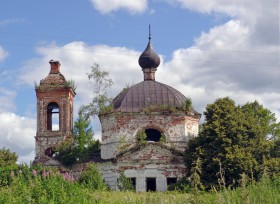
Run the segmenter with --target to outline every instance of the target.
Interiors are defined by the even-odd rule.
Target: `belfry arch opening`
[[[150,141],[159,142],[161,137],[161,132],[156,129],[150,128],[149,128],[145,130],[146,136],[147,141]]]
[[[53,102],[49,104],[47,108],[47,129],[53,131],[58,131],[60,129],[59,116],[60,110],[59,112],[59,107],[57,103],[56,103]]]

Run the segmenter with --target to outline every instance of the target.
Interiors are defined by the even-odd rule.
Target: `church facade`
[[[151,44],[151,37],[146,48],[139,58],[139,64],[143,72],[143,81],[125,89],[114,98],[113,103],[113,110],[99,115],[102,128],[102,135],[100,159],[95,161],[106,183],[114,190],[118,190],[118,177],[122,171],[126,177],[130,178],[135,186],[136,191],[163,191],[167,190],[167,186],[175,182],[186,174],[188,170],[184,164],[183,153],[188,141],[193,137],[198,136],[198,126],[201,115],[193,109],[186,97],[177,90],[170,86],[155,80],[155,75],[160,62],[160,58],[154,51]],[[63,76],[61,78],[60,72],[52,71],[60,63],[56,62],[51,62],[51,71],[49,75],[46,79],[42,80],[39,86],[36,90],[37,98],[37,118],[38,122],[36,140],[36,160],[46,165],[51,164],[55,160],[49,159],[51,154],[51,146],[71,135],[73,126],[73,101],[75,93],[67,84]],[[53,130],[49,127],[53,121],[50,118],[58,112],[59,121],[58,130]],[[59,87],[59,89],[45,90],[44,83],[48,84],[55,83],[54,87]],[[50,77],[53,73],[59,75],[55,77]],[[49,82],[51,78],[58,82]],[[55,93],[57,91],[61,92],[57,97]]]

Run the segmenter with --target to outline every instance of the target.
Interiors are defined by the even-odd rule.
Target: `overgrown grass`
[[[0,203],[76,203],[109,203],[107,204],[120,203],[140,203],[164,203],[168,204],[179,203],[196,203],[215,204],[220,203],[224,204],[253,203],[260,204],[267,203],[272,204],[280,203],[280,178],[272,180],[264,177],[260,182],[250,184],[233,190],[229,189],[225,189],[221,191],[217,191],[214,189],[210,192],[204,192],[182,193],[177,191],[137,193],[130,191],[121,192],[105,190],[94,190],[88,187],[81,182],[72,180],[67,174],[62,175],[57,173],[46,170],[35,171],[27,172],[23,169],[19,174],[15,175],[11,174],[12,179],[11,184],[0,187]]]
[[[247,188],[239,188],[235,190],[227,190],[220,192],[189,194],[174,192],[139,193],[129,192],[103,191],[94,191],[83,187],[76,183],[69,183],[56,178],[57,179],[41,180],[33,180],[29,183],[16,182],[18,183],[9,187],[0,188],[0,203],[117,203],[164,203],[206,203],[204,204],[213,203],[223,203],[227,204],[232,203],[257,203],[261,204],[266,203],[280,203],[280,182],[263,182],[248,186]]]

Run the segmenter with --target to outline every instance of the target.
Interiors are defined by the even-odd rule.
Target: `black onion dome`
[[[153,50],[150,39],[149,37],[149,41],[147,46],[143,53],[140,56],[138,62],[141,68],[144,69],[157,68],[160,64],[160,58],[157,53]]]
[[[186,97],[181,93],[177,90],[165,84],[155,81],[144,81],[136,84],[129,88],[123,90],[113,101],[114,109],[121,112],[138,112],[148,107],[166,105],[170,105],[176,108],[180,108],[186,101]]]

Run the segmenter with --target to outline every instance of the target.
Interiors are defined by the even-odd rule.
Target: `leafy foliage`
[[[191,98],[187,98],[185,102],[185,109],[186,111],[190,111],[192,108],[192,102]]]
[[[71,79],[66,81],[66,86],[70,88],[73,88],[71,89],[75,92],[77,88],[77,82],[76,84],[75,80]]]
[[[200,158],[198,157],[194,162],[190,172],[191,173],[190,178],[190,183],[194,191],[197,192],[200,190],[203,190],[204,188],[203,184],[201,182],[201,178],[200,178],[202,173],[201,162]]]
[[[192,139],[189,143],[185,154],[186,164],[190,169],[193,163],[199,158],[201,158],[202,170],[201,178],[204,185],[209,188],[214,185],[218,185],[218,172],[224,171],[224,180],[226,186],[232,185],[234,186],[238,185],[237,181],[241,178],[242,173],[248,174],[251,179],[258,179],[266,164],[270,169],[273,163],[278,165],[277,151],[275,146],[277,142],[267,140],[268,136],[273,135],[274,138],[279,137],[275,115],[257,102],[249,103],[242,106],[236,106],[233,100],[227,97],[218,99],[212,104],[208,105],[204,113],[206,120],[201,129],[199,137]]]
[[[70,166],[76,162],[77,160],[76,158],[78,153],[76,150],[75,146],[73,144],[73,138],[68,138],[58,144],[56,147],[56,154],[55,152],[56,157],[62,164],[66,166]]]
[[[175,183],[168,186],[168,190],[171,191],[176,191],[184,193],[187,193],[191,191],[191,186],[190,181],[186,178],[188,177],[183,177]]]
[[[95,65],[91,67],[91,72],[87,74],[88,78],[92,85],[93,91],[93,98],[91,103],[83,107],[83,111],[85,112],[87,117],[91,117],[89,116],[95,117],[99,115],[99,114],[103,114],[112,111],[113,107],[112,104],[112,100],[113,99],[108,96],[107,89],[111,87],[113,85],[113,81],[109,77],[109,72],[103,71],[101,69],[99,65],[97,64],[93,64]]]
[[[76,162],[83,162],[88,160],[91,154],[98,151],[100,145],[98,139],[96,142],[93,138],[94,132],[93,132],[91,127],[90,126],[90,119],[84,115],[84,114],[81,109],[80,111],[79,109],[79,116],[77,120],[75,121],[74,126],[73,138],[69,138],[60,143],[57,147],[57,156],[58,160],[62,162],[64,165],[69,166]]]
[[[134,187],[131,179],[125,176],[123,170],[120,174],[120,175],[118,179],[118,188],[122,191],[134,191],[135,189]]]
[[[167,112],[171,113],[178,112],[188,112],[192,110],[192,100],[189,98],[187,98],[185,102],[180,105],[182,106],[178,107],[174,106],[174,105],[171,101],[169,104],[155,105],[149,105],[143,110],[145,113],[154,112]]]
[[[69,203],[69,201],[78,203],[83,203],[86,201],[90,201],[94,204],[95,199],[88,195],[87,191],[80,185],[72,180],[69,180],[66,174],[60,174],[53,169],[47,168],[42,168],[42,166],[33,166],[29,167],[26,165],[19,165],[16,171],[14,171],[10,174],[10,178],[11,182],[8,186],[4,187],[0,187],[0,203]]]
[[[142,130],[136,133],[138,134],[136,136],[137,142],[139,145],[143,145],[147,143],[147,136],[145,132],[145,131]]]
[[[267,176],[262,176],[260,182],[247,184],[245,181],[241,188],[237,188],[233,190],[228,188],[222,191],[203,192],[198,194],[191,193],[187,190],[191,185],[180,185],[187,193],[180,192],[179,190],[170,192],[155,192],[137,193],[129,191],[122,192],[116,191],[98,190],[89,183],[102,182],[95,177],[99,177],[95,168],[88,169],[86,175],[79,181],[72,181],[67,174],[60,174],[53,169],[48,169],[41,166],[34,166],[20,165],[17,171],[10,173],[10,177],[11,183],[7,186],[0,186],[0,203],[59,203],[115,203],[207,203],[211,204],[222,203],[254,203],[258,204],[267,203],[280,203],[280,178],[269,179]],[[184,183],[188,183],[186,177]],[[94,185],[97,186],[104,186],[102,185]]]
[[[15,165],[18,158],[18,157],[15,152],[11,152],[9,149],[3,148],[1,149],[0,150],[0,168],[2,167],[11,166]]]
[[[103,181],[102,177],[98,171],[97,167],[93,164],[90,164],[87,170],[83,172],[80,178],[79,183],[83,186],[90,189],[97,190],[105,190],[108,188],[104,181]]]

